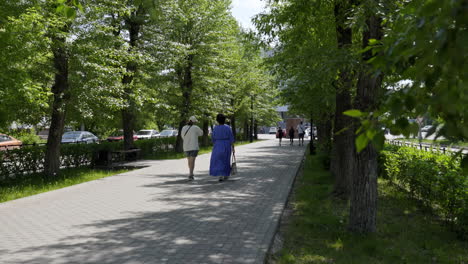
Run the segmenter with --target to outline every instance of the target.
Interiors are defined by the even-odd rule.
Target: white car
[[[178,131],[176,130],[168,130],[170,129],[166,130],[161,131],[161,132],[158,137],[174,137],[178,135]]]
[[[141,130],[137,132],[136,135],[138,139],[148,139],[158,137],[159,134],[158,131],[154,130]]]
[[[99,139],[93,134],[87,131],[70,131],[65,133],[64,133],[61,140],[61,143],[94,143],[99,142]]]
[[[276,127],[270,127],[269,132],[269,134],[276,134],[277,130]]]
[[[427,132],[433,127],[431,125],[427,125],[421,128],[421,132]]]

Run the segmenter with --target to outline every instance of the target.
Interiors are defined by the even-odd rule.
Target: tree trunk
[[[315,155],[316,153],[316,149],[314,144],[314,140],[315,134],[314,136],[314,131],[313,127],[314,127],[313,115],[311,113],[310,122],[311,126],[310,127],[310,141],[309,148],[310,155]]]
[[[355,163],[355,168],[352,181],[353,185],[350,204],[349,227],[350,230],[358,233],[376,232],[377,194],[378,153],[371,143],[364,150],[356,154]],[[372,72],[369,65],[362,70],[359,77],[357,94],[355,102],[355,108],[367,112],[371,112],[377,109],[379,101],[382,79],[382,74],[377,75]],[[375,16],[372,16],[367,19],[366,23],[369,29],[363,33],[363,47],[367,47],[370,39],[382,39],[383,33],[381,19]],[[371,51],[363,53],[363,61],[367,61],[373,56]]]
[[[122,82],[124,86],[124,97],[126,101],[127,105],[122,111],[122,123],[124,135],[124,149],[126,150],[134,148],[134,128],[136,115],[135,114],[135,103],[133,97],[133,89],[132,84],[137,70],[137,66],[135,62],[131,61],[127,63],[126,71],[126,75],[123,77]],[[130,47],[130,51],[136,48],[140,30],[141,26],[136,20],[135,18],[138,14],[142,8],[139,9],[130,19],[126,20],[126,22],[129,28]]]
[[[249,128],[248,119],[246,118],[244,122],[244,140],[248,140],[249,138]]]
[[[53,50],[53,55],[54,67],[56,71],[54,83],[51,90],[54,97],[52,107],[51,125],[50,125],[48,138],[46,148],[44,164],[44,172],[47,178],[54,178],[59,175],[60,165],[61,165],[60,158],[60,148],[62,135],[64,130],[66,110],[67,102],[69,98],[68,67],[68,53],[66,47],[66,41],[64,37],[53,38],[53,42],[55,46]],[[69,27],[67,27],[62,32],[67,32]]]
[[[324,115],[316,122],[317,132],[317,149],[319,152],[328,156],[330,155],[331,146],[332,132],[331,117],[328,115]]]
[[[135,107],[132,103],[127,107],[121,110],[122,116],[122,122],[124,141],[124,149],[126,150],[134,148],[134,138],[133,140],[134,132],[134,128],[135,116],[133,108]],[[129,102],[133,99],[128,99]]]
[[[181,134],[182,127],[186,124],[186,120],[188,119],[191,108],[191,96],[193,88],[192,70],[193,64],[193,55],[188,55],[186,59],[187,59],[187,65],[183,71],[183,79],[181,83],[181,87],[183,98],[183,105],[180,120],[179,126],[178,128],[179,134],[176,141],[176,151],[180,153],[183,152],[183,144]]]
[[[256,119],[254,119],[254,127],[253,125],[254,139],[257,140],[258,140],[258,124]]]
[[[209,124],[207,119],[205,119],[204,118],[202,127],[203,133],[202,142],[202,146],[208,146],[210,145],[209,138]]]
[[[344,199],[348,199],[349,197],[351,186],[351,175],[353,170],[354,156],[354,131],[352,127],[352,118],[341,114],[347,110],[352,109],[351,100],[350,87],[337,91],[336,98],[336,109],[334,127],[334,137],[332,150],[333,150],[332,161],[331,159],[335,181],[333,194],[337,197]]]
[[[231,124],[232,132],[235,140],[236,138],[237,140],[236,122],[236,120],[235,115],[234,113],[231,117]]]
[[[159,121],[156,121],[157,126],[160,133],[164,128],[164,123]]]
[[[344,111],[352,109],[351,99],[352,77],[351,69],[345,66],[339,70],[339,79],[335,84],[336,91],[335,116],[333,134],[333,141],[331,165],[332,171],[335,177],[335,182],[333,194],[337,197],[344,199],[348,199],[350,194],[352,168],[354,160],[354,132],[352,128],[352,118],[344,115]],[[352,44],[352,31],[346,23],[353,3],[345,2],[339,2],[335,4],[334,12],[336,24],[337,44],[339,49],[349,50]]]
[[[253,142],[253,130],[254,126],[253,109],[253,96],[251,96],[251,106],[250,119],[249,136],[249,141],[252,142]]]

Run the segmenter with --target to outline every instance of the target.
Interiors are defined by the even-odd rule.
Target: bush
[[[412,197],[423,202],[424,205],[432,208],[448,222],[465,236],[468,236],[468,176],[463,171],[461,167],[461,157],[456,155],[447,155],[439,153],[428,152],[409,147],[399,147],[391,146],[382,151],[380,160],[383,167],[383,176],[407,190]]]
[[[5,181],[13,180],[18,177],[31,177],[34,175],[39,175],[43,170],[43,166],[46,146],[24,146],[19,149],[0,151],[0,182]],[[103,142],[100,144],[63,144],[61,147],[61,155],[60,160],[61,164],[61,168],[70,168],[84,166],[91,166],[96,158],[96,154],[103,151],[110,152],[123,149],[123,141],[117,142]],[[135,147],[140,148],[142,156],[151,156],[159,153],[172,152],[175,150],[176,137],[171,137],[167,138],[162,138],[139,140],[135,141]]]
[[[35,130],[32,128],[30,129],[25,129],[15,130],[11,132],[11,135],[22,142],[24,144],[37,144],[42,142],[41,138],[37,135]]]
[[[177,137],[167,137],[163,138],[145,139],[135,141],[135,147],[141,149],[141,155],[144,156],[151,156],[156,154],[165,152],[174,151]]]
[[[6,181],[20,177],[28,177],[32,175],[36,175],[43,171],[43,167],[46,147],[45,145],[39,146],[23,146],[23,148],[4,151],[0,151],[0,181]],[[65,144],[61,146],[61,155],[60,159],[62,168],[68,168],[84,166],[88,166],[92,164],[93,160],[93,153],[103,149],[111,150],[118,149],[122,143],[116,142],[108,142],[103,144]]]

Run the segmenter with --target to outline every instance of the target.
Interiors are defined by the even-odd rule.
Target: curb
[[[296,185],[299,174],[303,171],[304,163],[307,153],[307,146],[303,156],[301,160],[294,176],[292,179],[292,183],[289,188],[287,198],[283,206],[281,214],[277,222],[275,227],[275,231],[273,237],[272,237],[267,250],[265,254],[263,264],[267,264],[271,263],[271,257],[276,254],[279,250],[274,251],[275,245],[280,244],[280,250],[283,246],[283,240],[280,234],[280,228],[286,214],[286,210],[288,205],[291,200],[294,188]]]

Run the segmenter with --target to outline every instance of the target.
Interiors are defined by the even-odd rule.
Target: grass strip
[[[62,170],[60,178],[51,180],[45,179],[39,174],[13,180],[7,183],[0,183],[0,203],[25,197],[62,188],[78,184],[111,176],[129,171],[130,170],[101,170],[86,168],[75,168]],[[176,159],[185,158],[185,153],[169,152],[163,152],[150,156],[143,157],[146,159],[158,160],[165,159]],[[205,154],[212,151],[212,146],[201,148],[199,154]],[[245,141],[235,142],[236,146],[248,144],[251,142]]]
[[[51,180],[45,179],[39,174],[17,179],[7,183],[0,184],[0,203],[29,196],[62,188],[78,184],[111,176],[129,171],[128,169],[114,170],[99,170],[81,167],[83,168],[75,168],[62,170],[60,178]]]
[[[289,220],[287,225],[282,232],[285,240],[283,249],[273,258],[276,263],[344,263],[348,264],[377,263],[440,263],[463,264],[468,263],[468,242],[458,240],[456,234],[450,231],[439,222],[436,217],[420,210],[415,201],[411,200],[403,193],[386,181],[379,180],[379,199],[377,231],[375,234],[363,235],[352,234],[346,230],[348,218],[349,205],[347,201],[337,200],[330,196],[333,186],[333,179],[329,172],[322,169],[320,156],[307,156],[304,166],[303,174],[298,179],[294,189],[291,204],[294,211]]]

